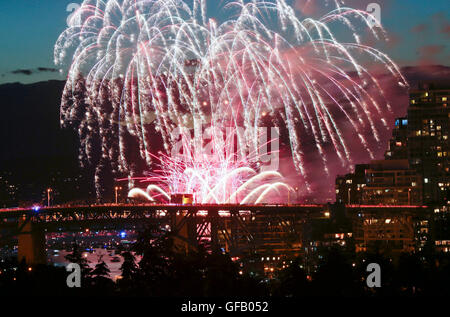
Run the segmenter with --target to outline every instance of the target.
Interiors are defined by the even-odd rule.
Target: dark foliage
[[[340,248],[332,248],[326,252],[313,272],[307,273],[304,259],[298,258],[284,268],[275,272],[271,279],[250,270],[246,270],[245,266],[232,261],[230,256],[226,254],[209,252],[202,246],[192,247],[186,252],[176,248],[170,233],[162,235],[155,230],[148,229],[140,235],[132,249],[121,253],[124,261],[121,267],[122,276],[115,282],[111,281],[109,268],[100,257],[94,269],[90,269],[78,246],[74,243],[72,252],[66,256],[67,260],[80,265],[83,273],[82,288],[67,288],[66,283],[67,273],[65,268],[41,265],[30,267],[13,259],[7,259],[0,262],[0,295],[27,295],[44,294],[48,295],[111,296],[192,297],[244,297],[267,296],[291,298],[309,296],[366,296],[370,297],[389,296],[450,296],[450,257],[446,254],[429,253],[402,254],[394,258],[378,253],[370,253],[349,254],[347,250]],[[378,263],[381,268],[381,287],[369,288],[365,282],[369,273],[366,266],[370,263]],[[140,262],[136,262],[136,255],[140,255]]]

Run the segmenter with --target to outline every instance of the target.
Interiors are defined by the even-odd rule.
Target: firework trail
[[[334,9],[320,19],[299,18],[291,5],[285,0],[255,1],[224,1],[221,21],[208,18],[205,0],[86,0],[72,18],[69,27],[59,36],[54,51],[55,63],[69,72],[61,104],[61,125],[77,128],[81,141],[80,160],[96,167],[97,192],[101,193],[101,179],[107,169],[127,175],[132,179],[153,166],[160,136],[166,153],[170,153],[179,139],[171,132],[177,129],[200,130],[206,126],[211,128],[216,163],[199,169],[217,169],[221,179],[234,170],[245,166],[249,159],[232,163],[220,154],[226,146],[225,128],[232,127],[237,135],[237,146],[243,156],[259,157],[258,126],[277,126],[287,133],[293,162],[307,191],[311,189],[311,178],[305,163],[317,157],[325,176],[329,174],[329,161],[337,159],[343,167],[352,164],[352,152],[364,150],[373,158],[372,142],[379,142],[380,128],[385,128],[391,109],[375,76],[365,64],[369,63],[381,66],[402,86],[408,85],[396,65],[383,53],[362,43],[358,30],[365,29],[374,39],[385,39],[385,33],[381,25],[372,23],[371,16],[366,12],[344,7],[334,0]],[[181,178],[203,160],[194,154],[187,165],[164,166],[172,178]],[[360,144],[347,144],[343,131],[350,128]],[[188,145],[192,152],[204,141],[194,134]],[[337,36],[344,29],[352,39],[341,43]],[[225,201],[234,194],[230,194],[216,200]],[[334,156],[329,155],[328,147],[333,148]],[[368,90],[377,87],[375,95]],[[243,180],[234,189],[241,188]]]

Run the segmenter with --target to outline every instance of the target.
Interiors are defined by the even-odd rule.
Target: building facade
[[[336,196],[336,203],[353,204],[358,204],[362,203],[362,194],[364,186],[366,186],[366,181],[365,170],[370,166],[367,164],[356,164],[354,173],[350,173],[342,176],[337,176],[335,184]]]
[[[449,128],[450,114],[448,104],[450,97],[450,89],[440,89],[429,86],[428,89],[424,88],[411,91],[410,96],[410,104],[408,110],[408,137],[407,144],[408,158],[412,167],[418,171],[423,177],[423,198],[425,203],[430,204],[441,204],[449,199],[448,194],[450,186],[450,174],[449,153],[450,149],[449,138]]]
[[[422,177],[414,170],[410,168],[408,160],[404,160],[384,160],[372,161],[369,167],[365,170],[366,184],[362,190],[362,203],[370,205],[422,205]]]
[[[408,159],[408,150],[407,146],[408,134],[408,120],[405,116],[401,118],[396,118],[394,128],[392,132],[392,137],[389,142],[387,151],[385,153],[385,160],[391,160]]]

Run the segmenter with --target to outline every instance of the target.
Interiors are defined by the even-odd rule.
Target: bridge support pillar
[[[192,250],[196,248],[197,241],[196,240],[196,226],[195,219],[189,216],[185,215],[175,215],[175,214],[171,216],[171,227],[173,231],[175,228],[179,229],[173,233],[175,233],[174,240],[174,245],[175,251],[182,253],[187,254]]]
[[[211,226],[210,229],[211,247],[213,253],[220,253],[220,248],[218,232],[219,232],[219,217],[218,213],[215,209],[214,211],[209,211],[208,214],[210,221]]]
[[[43,231],[37,228],[33,228],[33,224],[31,222],[27,222],[23,227],[21,231],[18,235],[18,261],[26,260],[24,261],[30,265],[42,264],[46,264],[45,234]],[[20,228],[25,220],[21,219],[19,222],[19,226]]]

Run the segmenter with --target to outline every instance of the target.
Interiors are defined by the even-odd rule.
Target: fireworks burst
[[[352,164],[352,151],[364,149],[373,158],[372,141],[380,142],[380,129],[385,129],[391,109],[376,78],[362,61],[369,61],[384,68],[400,85],[408,85],[396,66],[384,53],[361,43],[357,25],[363,27],[376,39],[384,39],[385,33],[380,24],[373,24],[372,17],[366,12],[340,6],[336,1],[334,10],[319,19],[300,18],[286,0],[258,1],[225,1],[221,22],[207,17],[206,0],[116,0],[112,1],[86,0],[70,21],[70,27],[61,34],[55,46],[55,64],[68,68],[68,77],[61,104],[61,123],[77,127],[81,140],[80,160],[96,166],[96,185],[100,194],[100,180],[107,165],[116,173],[126,173],[132,179],[147,169],[151,169],[158,146],[155,135],[160,135],[166,153],[170,153],[178,140],[172,132],[178,128],[197,130],[210,126],[217,160],[207,165],[193,156],[188,164],[180,164],[175,160],[166,160],[162,166],[173,187],[177,186],[177,178],[192,177],[181,183],[194,191],[200,179],[206,183],[202,201],[208,201],[215,192],[211,187],[216,181],[228,182],[228,175],[234,175],[239,180],[232,190],[210,201],[226,202],[246,181],[235,169],[250,167],[247,160],[230,163],[221,156],[226,140],[221,134],[226,127],[233,127],[236,132],[239,151],[246,156],[260,157],[257,127],[276,126],[285,130],[288,136],[293,161],[306,191],[311,190],[311,181],[305,162],[317,159],[325,175],[329,174],[329,161],[337,159],[343,167]],[[337,30],[346,30],[353,40],[344,42],[338,41]],[[357,140],[355,144],[347,144],[344,132],[350,128]],[[204,141],[195,136],[188,146],[194,147]],[[262,189],[271,191],[276,182]],[[367,90],[377,87],[375,95]],[[326,150],[331,147],[333,156]]]
[[[250,160],[248,155],[239,160],[232,155],[226,155],[218,158],[216,153],[224,153],[220,151],[216,151],[206,155],[202,150],[200,153],[201,157],[187,150],[183,155],[170,157],[160,153],[154,158],[160,161],[161,170],[156,170],[147,177],[136,178],[142,183],[151,183],[145,191],[138,187],[130,190],[129,198],[143,198],[149,201],[166,202],[171,201],[171,194],[177,193],[184,194],[192,194],[195,203],[207,204],[253,203],[267,202],[269,198],[271,202],[279,201],[279,197],[286,198],[282,195],[294,190],[284,183],[282,175],[276,171],[261,171],[260,167],[258,172],[249,166],[258,159]],[[184,145],[188,147],[189,143],[187,141]]]

